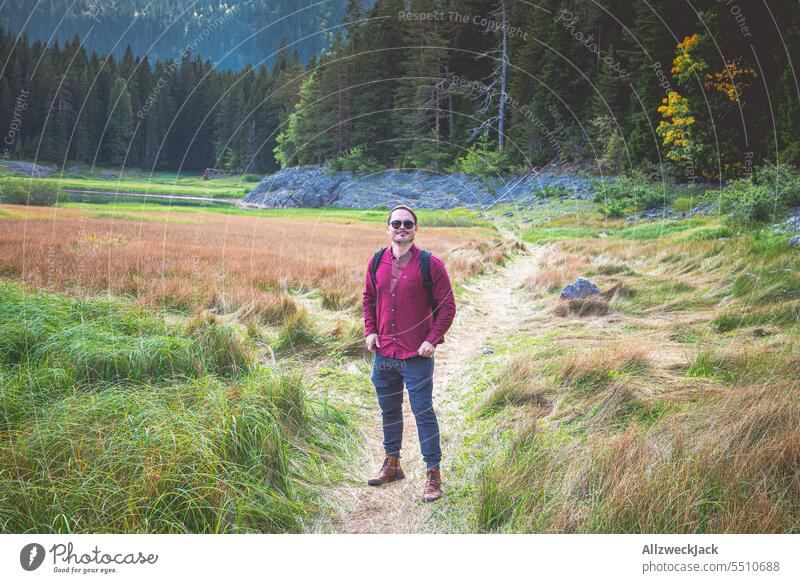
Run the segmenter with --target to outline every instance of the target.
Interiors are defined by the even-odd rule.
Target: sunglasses
[[[407,229],[412,229],[416,223],[410,220],[394,220],[389,223],[393,229],[400,229],[401,225]]]

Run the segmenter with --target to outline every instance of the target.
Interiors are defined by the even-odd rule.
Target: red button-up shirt
[[[395,258],[391,246],[383,253],[376,272],[377,289],[373,285],[370,272],[371,259],[367,266],[365,286],[363,293],[363,307],[366,336],[377,332],[380,345],[378,351],[382,356],[402,359],[418,356],[418,350],[425,340],[434,345],[444,343],[444,335],[451,325],[456,312],[456,308],[450,280],[444,262],[431,254],[430,267],[432,283],[431,295],[439,307],[436,319],[433,323],[428,291],[424,286],[420,263],[420,249],[413,243],[408,252],[399,258]]]

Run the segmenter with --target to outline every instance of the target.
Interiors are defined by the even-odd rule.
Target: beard
[[[412,231],[408,231],[408,232],[404,234],[396,233],[392,236],[392,240],[399,243],[402,242],[413,242],[414,238],[414,234]]]

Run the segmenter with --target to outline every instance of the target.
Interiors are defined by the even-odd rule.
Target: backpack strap
[[[371,264],[370,269],[371,278],[373,285],[377,291],[377,282],[376,273],[381,259],[383,255],[387,248],[383,247],[374,254]]]
[[[431,252],[422,249],[420,256],[420,264],[424,287],[430,292],[432,289],[432,279],[430,269],[430,262]]]
[[[423,250],[420,255],[420,264],[423,281],[423,284],[428,293],[430,306],[432,311],[432,319],[435,320],[438,314],[438,304],[433,297],[432,292],[432,286],[433,286],[430,268],[430,262],[431,254],[428,250]]]

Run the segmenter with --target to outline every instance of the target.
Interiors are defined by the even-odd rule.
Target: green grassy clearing
[[[96,169],[93,175],[54,174],[48,177],[35,179],[33,181],[61,189],[71,189],[94,190],[108,192],[125,192],[209,197],[214,198],[241,198],[248,192],[261,180],[254,175],[221,177],[210,180],[203,180],[201,173],[189,176],[181,176],[174,173],[157,172],[153,174],[131,175],[125,173],[120,177],[119,170],[108,170]],[[105,172],[114,174],[116,178],[100,178],[99,174]]]

